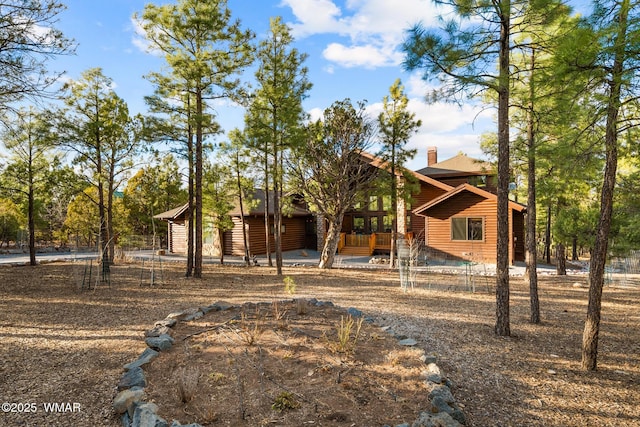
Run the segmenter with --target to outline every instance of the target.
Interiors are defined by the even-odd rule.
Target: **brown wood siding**
[[[467,259],[475,261],[495,262],[496,258],[497,232],[496,202],[468,192],[464,192],[427,211],[427,225],[429,232],[426,241],[427,246],[435,253],[454,258]],[[483,241],[452,241],[451,236],[451,218],[456,216],[465,217],[480,217],[484,218]]]
[[[181,224],[173,222],[169,224],[169,252],[171,253],[186,254],[187,250],[187,228],[185,223]]]
[[[283,218],[283,224],[286,230],[282,235],[282,250],[287,251],[305,248],[306,238],[305,234],[306,230],[305,225],[306,221],[306,217],[295,217],[291,218]],[[262,255],[266,254],[265,230],[263,217],[249,217],[245,219],[248,228],[249,248],[251,255]],[[225,255],[244,256],[244,247],[241,223],[240,218],[233,217],[234,227],[231,231],[225,232],[224,241]],[[272,234],[270,237],[270,248],[271,252],[275,252],[275,245]]]
[[[422,182],[420,184],[420,193],[413,195],[413,201],[410,208],[413,209],[425,204],[445,193],[445,191],[426,183]],[[425,218],[411,213],[411,225],[407,231],[412,231],[416,237],[425,236]]]

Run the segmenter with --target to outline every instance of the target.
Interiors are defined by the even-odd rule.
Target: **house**
[[[461,154],[442,162],[437,162],[437,148],[428,147],[427,167],[411,173],[420,187],[413,196],[414,207],[398,205],[398,234],[417,239],[423,242],[429,256],[488,262],[495,262],[497,249],[497,202],[495,174],[490,163],[477,160]],[[339,252],[354,255],[370,255],[376,252],[388,252],[390,247],[391,218],[389,214],[389,198],[371,196],[365,204],[357,206],[346,214],[343,223]],[[509,204],[510,244],[509,262],[524,261],[524,215],[527,207],[510,200]],[[373,167],[387,169],[383,161],[367,153],[362,153]]]
[[[287,212],[282,219],[282,251],[310,248],[315,250],[317,246],[315,218],[308,210],[305,203],[298,197],[293,197]],[[222,233],[222,236],[214,230],[212,219],[205,216],[203,220],[203,254],[207,256],[219,256],[221,252],[225,255],[244,256],[244,237],[242,231],[242,216],[238,205],[229,214],[234,225],[232,229]],[[244,222],[247,233],[249,252],[254,255],[266,254],[266,232],[264,220],[265,212],[265,191],[257,189],[251,198],[255,203],[255,207],[244,213]],[[157,215],[153,218],[164,220],[168,222],[168,252],[173,253],[187,253],[187,233],[189,217],[188,204]],[[273,195],[269,194],[269,210],[270,232],[270,251],[274,252],[275,248],[273,237]]]
[[[413,197],[413,206],[406,206],[402,200],[398,202],[397,226],[399,235],[419,239],[430,255],[465,260],[495,262],[497,249],[497,201],[495,177],[491,164],[461,154],[442,162],[437,161],[436,147],[428,147],[428,166],[417,171],[409,171],[417,183],[417,189]],[[341,254],[369,256],[375,253],[388,253],[390,249],[392,218],[390,214],[390,196],[370,195],[345,214],[338,249]],[[283,218],[282,247],[284,251],[307,248],[322,249],[325,223],[310,212],[301,198],[293,198],[289,215]],[[216,238],[211,226],[205,228],[205,253],[218,253],[222,250],[227,255],[244,255],[241,213],[237,207],[230,214],[234,224],[233,229],[223,233],[222,238]],[[266,253],[264,217],[265,210],[264,191],[257,190],[254,197],[258,202],[257,206],[244,215],[250,253],[256,255]],[[510,241],[510,262],[524,261],[524,216],[526,207],[510,200],[509,205]],[[169,222],[169,252],[186,252],[187,208],[183,206],[156,216]],[[384,160],[363,151],[362,158],[374,168],[388,169]],[[273,220],[273,203],[270,203],[269,216]],[[274,250],[273,239],[270,239],[270,251]]]
[[[497,212],[496,177],[491,164],[473,159],[465,155],[461,154],[442,162],[437,162],[437,152],[435,147],[428,147],[428,166],[416,172],[433,178],[452,187],[450,190],[436,198],[427,201],[413,209],[413,214],[424,218],[425,244],[434,254],[440,252],[467,259],[495,262],[497,247]],[[509,219],[510,262],[523,261],[525,256],[524,237],[526,206],[510,200],[508,205]]]

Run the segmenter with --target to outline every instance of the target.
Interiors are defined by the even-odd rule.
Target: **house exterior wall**
[[[476,261],[496,262],[497,230],[496,202],[468,192],[464,192],[452,198],[445,203],[432,208],[427,212],[426,225],[428,229],[428,235],[426,239],[426,244],[434,256],[444,256]],[[483,241],[457,241],[451,239],[451,217],[466,217],[483,218]]]
[[[181,223],[174,222],[170,222],[168,229],[169,236],[168,237],[168,248],[170,253],[180,253],[178,254],[186,253],[187,249],[187,225],[185,222]]]
[[[287,251],[299,249],[304,249],[306,244],[306,217],[298,217],[286,218],[283,218],[284,231],[282,234],[282,250]],[[262,255],[266,254],[266,250],[264,217],[246,217],[245,222],[248,232],[249,250],[252,255]],[[224,233],[224,249],[225,255],[244,256],[244,245],[241,220],[239,217],[233,217],[234,227],[233,229]],[[275,252],[275,245],[272,233],[270,239],[270,251]]]
[[[413,201],[412,206],[417,207],[422,205],[445,193],[445,191],[423,182],[420,182],[420,193],[413,195]],[[416,237],[422,236],[426,236],[425,228],[426,222],[424,217],[411,213],[411,222],[407,231],[412,231]]]

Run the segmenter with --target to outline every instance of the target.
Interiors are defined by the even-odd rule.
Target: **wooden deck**
[[[369,235],[363,234],[355,234],[341,233],[338,248],[338,253],[342,255],[371,256],[376,250],[389,252],[391,248],[391,233],[374,233]],[[407,236],[411,235],[407,232]]]

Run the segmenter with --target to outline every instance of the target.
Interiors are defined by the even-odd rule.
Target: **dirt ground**
[[[285,268],[285,274],[297,285],[293,297],[285,292],[284,280],[267,267],[246,268],[207,265],[202,280],[184,279],[181,265],[165,265],[156,274],[156,284],[150,287],[150,270],[136,263],[112,267],[110,288],[104,284],[91,291],[79,289],[86,274],[85,264],[59,263],[28,267],[0,267],[0,395],[6,403],[0,416],[1,426],[119,426],[111,405],[125,364],[137,358],[145,348],[144,332],[169,313],[222,300],[242,306],[234,311],[213,312],[196,321],[179,324],[172,333],[177,344],[146,367],[148,398],[158,404],[163,418],[206,425],[287,426],[317,425],[338,426],[380,426],[412,421],[428,404],[421,385],[423,365],[417,362],[419,351],[436,355],[442,372],[452,381],[452,393],[464,411],[469,426],[638,426],[640,417],[640,284],[630,279],[604,289],[598,372],[583,372],[580,368],[580,346],[587,301],[586,276],[541,276],[540,290],[542,325],[529,324],[528,290],[520,278],[511,278],[511,338],[494,336],[495,299],[492,278],[480,280],[472,293],[456,276],[430,274],[419,279],[420,285],[406,293],[400,288],[397,273],[381,270],[319,270],[311,268]],[[355,323],[344,347],[339,344],[340,320],[349,321],[343,310],[285,301],[290,298],[328,300],[343,308],[354,307],[375,320],[374,324],[363,323],[355,343]],[[401,347],[380,328],[386,326],[419,342],[415,349]]]

